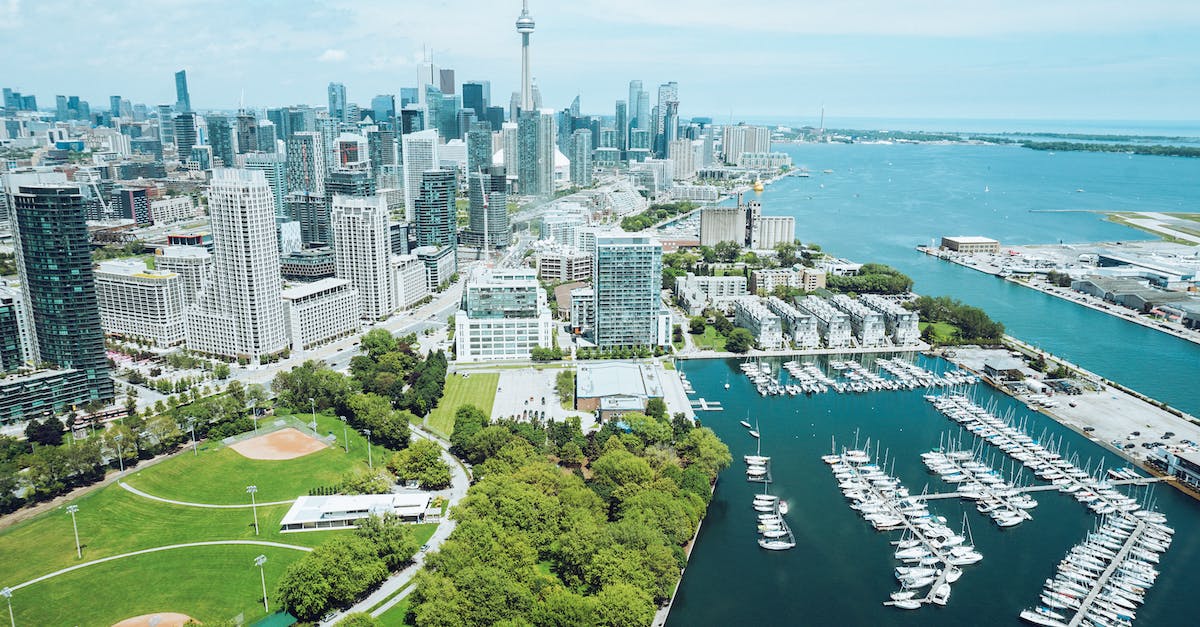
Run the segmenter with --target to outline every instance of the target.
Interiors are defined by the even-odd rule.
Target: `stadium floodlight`
[[[257,516],[255,495],[257,491],[257,485],[250,485],[246,487],[246,492],[251,495],[252,502],[252,506],[256,536],[259,535],[259,526]]]

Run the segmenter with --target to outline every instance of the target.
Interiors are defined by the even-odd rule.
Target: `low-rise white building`
[[[828,274],[839,276],[853,276],[858,274],[861,269],[863,264],[857,263],[844,259],[825,256],[815,261],[816,267]]]
[[[426,282],[430,293],[439,291],[442,285],[448,282],[457,270],[455,248],[448,246],[424,246],[413,249],[413,254],[424,264],[426,272]]]
[[[537,255],[538,276],[541,280],[554,282],[577,281],[590,280],[592,273],[592,256],[572,247],[555,247],[544,250]]]
[[[395,255],[391,257],[393,273],[393,283],[396,296],[396,305],[398,309],[407,309],[423,299],[430,294],[425,263],[412,253],[405,255]]]
[[[432,501],[432,494],[424,492],[403,492],[391,494],[312,496],[300,496],[280,522],[280,531],[284,533],[338,529],[356,528],[359,523],[373,516],[395,515],[407,522],[420,522],[424,520]]]
[[[802,312],[795,307],[780,298],[772,296],[766,299],[766,306],[781,319],[784,331],[791,339],[791,341],[796,348],[804,349],[817,348],[820,343],[820,337],[815,317]]]
[[[737,165],[742,168],[758,170],[779,170],[785,167],[790,167],[792,163],[790,155],[782,152],[744,152],[739,155]]]
[[[461,306],[455,317],[456,360],[462,362],[529,359],[533,348],[549,348],[553,346],[554,326],[545,291],[540,287],[535,271],[524,269],[482,269],[469,278],[464,288]]]
[[[841,348],[851,346],[852,340],[851,324],[848,316],[835,308],[823,299],[809,294],[796,304],[801,312],[810,314],[816,319],[818,330],[824,340],[825,346],[829,348]]]
[[[359,293],[347,279],[327,278],[310,283],[304,283],[282,291],[281,296],[284,302],[286,327],[293,351],[303,351],[359,332],[361,328],[361,306]]]
[[[150,201],[149,205],[150,217],[154,224],[159,225],[170,224],[187,220],[203,215],[203,211],[195,202],[191,196],[174,196]]]
[[[897,303],[882,296],[871,294],[866,294],[859,297],[860,303],[884,315],[888,331],[894,344],[898,346],[908,346],[917,344],[920,340],[919,319],[917,312],[906,309]]]
[[[869,308],[843,294],[836,294],[829,299],[832,305],[846,314],[849,318],[852,330],[859,340],[861,347],[878,347],[886,345],[886,324],[883,314]]]
[[[697,185],[677,184],[672,186],[670,193],[672,199],[679,201],[689,201],[705,203],[715,203],[719,198],[720,192],[718,187],[710,185]]]
[[[747,282],[745,276],[697,276],[688,272],[685,276],[676,278],[675,291],[681,306],[692,316],[699,315],[709,306],[724,310],[727,310],[734,300],[747,295]]]
[[[781,318],[773,312],[756,296],[745,296],[734,300],[734,325],[749,330],[754,336],[760,348],[767,350],[775,350],[783,347],[783,330]]]
[[[149,270],[142,260],[116,260],[101,262],[95,272],[95,285],[103,329],[108,334],[147,340],[159,346],[171,346],[185,341],[185,318],[181,279],[177,273],[158,270]]]

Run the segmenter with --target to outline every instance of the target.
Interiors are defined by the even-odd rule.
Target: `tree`
[[[418,480],[422,489],[433,490],[445,488],[450,484],[450,469],[441,458],[441,449],[434,441],[419,439],[411,444],[408,448],[393,455],[387,463],[387,468],[401,480]]]
[[[456,410],[454,428],[450,439],[452,452],[460,457],[466,457],[466,452],[476,434],[482,430],[489,422],[489,418],[478,408],[473,405],[468,404],[460,407]]]
[[[397,346],[396,338],[391,333],[384,329],[378,328],[369,331],[362,336],[360,348],[367,356],[373,359],[378,360],[384,355],[396,350]]]
[[[689,333],[693,335],[699,335],[704,333],[707,325],[706,320],[701,316],[695,316],[689,319]]]
[[[314,399],[317,409],[325,409],[342,406],[354,390],[353,381],[340,373],[333,370],[321,361],[309,360],[294,369],[277,374],[271,385],[283,404],[297,408],[308,408],[310,398]]]
[[[722,335],[727,336],[733,331],[734,327],[733,323],[725,316],[718,312],[714,317],[714,326],[717,332]]]
[[[555,387],[560,401],[564,406],[571,405],[574,398],[575,378],[575,373],[571,370],[567,369],[559,372],[556,376],[556,380]]]
[[[796,256],[797,248],[796,244],[791,242],[780,242],[775,246],[775,250],[777,257],[780,266],[791,266],[797,263],[798,260]]]
[[[213,373],[214,377],[220,380],[226,379],[230,376],[231,372],[230,366],[223,362],[218,362],[213,369]]]
[[[717,474],[731,463],[732,458],[728,448],[715,434],[710,428],[702,427],[691,430],[677,448],[679,454],[688,464],[695,465],[705,471],[710,478],[715,478]]]
[[[275,596],[291,614],[302,620],[315,620],[325,613],[331,592],[331,586],[321,571],[320,565],[315,559],[305,556],[289,565],[285,570],[278,583]]]
[[[729,335],[725,345],[727,351],[734,353],[745,353],[754,345],[754,339],[749,330],[742,328],[735,328]]]
[[[45,421],[39,422],[35,419],[31,419],[27,425],[25,431],[25,437],[30,442],[45,446],[57,446],[61,445],[64,437],[64,431],[63,424],[56,418],[52,416],[47,416]]]
[[[737,259],[741,252],[741,248],[736,242],[730,241],[722,241],[715,244],[714,251],[717,259],[726,263],[732,263]]]
[[[337,627],[381,627],[382,623],[377,619],[367,612],[355,612],[357,613],[347,614],[342,620],[337,623]]]
[[[599,625],[606,627],[643,627],[652,621],[655,611],[653,600],[648,593],[630,584],[618,582],[606,585],[596,597],[596,618]]]
[[[390,572],[396,572],[412,561],[419,548],[419,544],[413,531],[413,527],[405,523],[397,516],[386,513],[383,517],[373,515],[367,519],[359,522],[356,534],[370,542]]]
[[[340,492],[347,494],[388,494],[396,481],[385,471],[381,469],[373,470],[363,469],[356,471],[351,471],[343,475],[339,488]]]
[[[645,414],[661,421],[666,415],[666,405],[663,399],[655,397],[648,399]]]
[[[558,453],[558,457],[563,464],[570,466],[576,466],[582,463],[584,459],[582,450],[578,443],[572,439],[561,446]]]

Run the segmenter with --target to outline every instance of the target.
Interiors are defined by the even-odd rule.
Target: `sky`
[[[535,25],[530,62],[546,107],[564,108],[578,93],[585,113],[612,115],[614,100],[627,98],[629,79],[642,79],[654,102],[658,83],[678,81],[681,117],[709,116],[718,121],[770,118],[815,123],[823,106],[830,120],[846,117],[1093,120],[1196,120],[1200,93],[1200,3],[1181,0],[723,0],[530,0]],[[345,83],[350,101],[367,107],[372,96],[415,85],[419,64],[428,48],[439,67],[456,69],[457,80],[490,79],[493,103],[506,106],[520,79],[520,45],[514,25],[521,3],[495,0],[0,0],[0,84],[36,95],[42,108],[53,106],[55,94],[77,95],[106,111],[110,94],[153,105],[175,102],[173,72],[187,69],[193,108],[235,109],[243,96],[248,107],[325,103],[329,81]]]

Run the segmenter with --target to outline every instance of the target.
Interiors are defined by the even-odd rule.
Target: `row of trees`
[[[573,625],[648,625],[659,603],[669,597],[686,560],[684,550],[706,509],[714,476],[732,460],[727,447],[708,429],[695,428],[681,416],[670,422],[658,403],[646,414],[626,414],[620,426],[611,423],[585,437],[574,423],[557,423],[524,430],[517,424],[491,423],[475,408],[465,408],[458,414],[452,439],[455,449],[475,461],[476,482],[453,514],[460,523],[439,552],[429,557],[426,570],[419,574],[409,617],[416,625],[462,626],[492,624]],[[582,468],[568,475],[546,453],[574,448],[584,454],[576,463],[585,465],[591,478],[585,481]]]
[[[628,232],[641,231],[669,218],[689,212],[698,207],[696,203],[688,201],[681,201],[672,203],[660,203],[652,204],[647,210],[640,213],[624,217],[621,222],[621,229]]]
[[[827,289],[842,292],[885,294],[904,294],[910,292],[913,286],[913,280],[899,271],[887,265],[870,263],[863,265],[857,275],[849,276],[827,275]]]
[[[1146,155],[1186,157],[1200,157],[1200,149],[1194,146],[1129,144],[1113,143],[1087,143],[1068,141],[1040,142],[1035,141],[1024,141],[1020,144],[1028,149],[1057,152],[1072,151],[1123,153]]]
[[[994,343],[999,342],[1005,331],[1003,324],[992,320],[983,310],[945,296],[937,297],[921,296],[905,306],[918,312],[921,322],[944,322],[956,327],[955,336],[949,340],[953,343]]]

